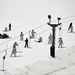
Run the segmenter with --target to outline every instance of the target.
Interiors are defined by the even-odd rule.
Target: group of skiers
[[[13,45],[13,47],[10,57],[14,54],[15,58],[16,56],[17,51],[15,50],[17,50],[16,46],[20,45],[19,44],[18,45],[16,41]],[[29,31],[29,38],[31,41],[32,37],[34,40],[36,32],[35,33],[33,29],[32,31]],[[23,47],[27,48],[25,47],[29,48],[29,42],[28,44],[29,41],[27,37],[25,40],[25,46]],[[24,35],[22,31],[21,30],[20,37],[20,41],[23,41],[24,39]],[[42,42],[42,37],[40,37],[37,42],[40,42],[38,43]]]
[[[0,39],[4,39],[9,38],[9,35],[6,33],[2,33],[4,34],[0,33]],[[6,30],[2,30],[5,32],[9,30],[10,32],[11,30],[11,23],[9,23],[9,28],[8,30],[6,26],[5,29]]]
[[[63,46],[63,41],[61,37],[60,36],[58,43],[59,43],[58,48],[62,48]],[[52,44],[52,40],[53,38],[51,33],[50,36],[48,38],[48,44]],[[72,24],[74,23],[71,22],[68,29],[69,30],[72,32],[73,32],[73,25]]]
[[[9,23],[9,27],[8,30],[6,26],[5,29],[4,31],[6,32],[7,31],[11,31],[11,23]]]
[[[13,47],[12,52],[10,56],[12,56],[14,53],[15,58],[16,56],[16,52],[17,54],[16,47],[17,45],[18,47],[19,43],[18,45],[16,41],[13,45]],[[35,33],[34,29],[31,31],[29,31],[29,39],[32,40],[30,39],[35,38],[36,31]],[[63,46],[63,41],[61,37],[60,37],[58,41],[59,45],[58,44],[58,48],[62,48]],[[53,38],[52,34],[50,33],[49,37],[48,38],[48,44],[52,44]],[[24,45],[25,49],[27,47],[28,49],[29,45],[28,47],[29,44],[28,43],[29,41],[27,37],[25,40],[25,47]],[[20,41],[23,41],[24,39],[24,35],[22,31],[21,30],[20,37]],[[71,22],[68,29],[69,31],[71,28],[71,32],[73,32],[73,27],[72,22]],[[39,43],[43,41],[41,40],[43,40],[41,36],[40,38],[39,36],[38,41],[34,40]]]
[[[48,38],[48,44],[52,44],[53,38],[51,33]],[[58,43],[59,43],[58,48],[62,47],[60,48],[62,48],[63,41],[61,37],[60,36]]]

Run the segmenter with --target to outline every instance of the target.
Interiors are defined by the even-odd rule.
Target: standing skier
[[[9,23],[9,32],[11,29],[11,23]]]
[[[48,38],[48,44],[51,44],[52,42],[52,35],[50,33],[50,36]]]
[[[58,40],[59,45],[58,48],[61,47],[62,48],[63,41],[62,38],[59,38],[59,42]]]
[[[23,46],[28,48],[28,38],[26,38],[25,42],[25,46]]]
[[[23,32],[21,32],[20,37],[20,41],[24,40],[23,37],[24,36]]]
[[[16,47],[17,45],[18,47],[19,43],[18,45],[16,41],[13,45],[12,54],[11,52],[10,58],[14,53],[15,58],[16,56],[16,51],[17,53],[16,49],[17,50]]]
[[[7,27],[5,27],[5,31],[7,31]]]
[[[35,38],[34,37],[36,33],[36,31],[35,33],[33,29],[32,31],[31,34],[32,35],[31,38]]]
[[[71,28],[71,32],[73,32],[73,25],[72,24],[74,23],[71,22],[68,29],[69,31]]]

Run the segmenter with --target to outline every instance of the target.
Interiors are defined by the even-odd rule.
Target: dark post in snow
[[[4,65],[5,67],[4,63],[7,53],[6,49],[5,51],[6,53],[3,57],[3,70],[1,71],[7,71],[5,70],[4,69]]]
[[[50,24],[50,23],[51,20],[49,22],[49,23],[46,23],[52,27],[52,32],[53,36],[52,45],[50,48],[50,54],[54,59],[55,57],[55,30],[58,25],[61,25],[59,24]],[[50,16],[52,15],[48,15],[48,17],[49,20],[50,19],[52,18],[50,17],[49,16]]]
[[[59,21],[62,19],[60,17],[56,18],[58,19],[58,25],[60,22]],[[60,39],[60,35],[61,27],[59,27],[59,37]]]

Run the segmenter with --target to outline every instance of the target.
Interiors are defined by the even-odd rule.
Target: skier
[[[24,40],[23,39],[23,35],[24,36],[23,32],[21,31],[20,37],[20,41]]]
[[[48,44],[51,44],[52,42],[52,35],[50,33],[50,36],[48,37],[49,41],[48,39]]]
[[[7,31],[7,27],[5,27],[5,31]]]
[[[17,53],[16,49],[17,50],[16,47],[17,45],[18,47],[19,43],[18,45],[16,41],[13,45],[12,54],[11,52],[10,58],[14,53],[15,58],[16,56],[16,51]]]
[[[36,33],[36,31],[35,33],[33,29],[32,31],[31,34],[32,35],[31,38],[35,38],[34,37]]]
[[[59,45],[58,48],[61,47],[62,48],[63,41],[62,38],[59,38],[59,42],[58,40]]]
[[[42,37],[40,37],[38,42],[42,42]]]
[[[34,40],[34,41],[39,43],[42,42],[42,37],[39,37],[38,41]]]
[[[71,32],[73,32],[73,25],[72,24],[74,23],[71,22],[68,29],[69,31],[71,28]]]
[[[25,46],[23,47],[26,47],[26,45],[28,49],[28,38],[26,38],[25,42]]]
[[[9,32],[11,29],[11,23],[9,23]]]

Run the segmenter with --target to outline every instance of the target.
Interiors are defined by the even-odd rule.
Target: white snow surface
[[[8,26],[9,23],[13,24],[12,25],[12,30],[8,32],[4,32],[6,33],[12,38],[8,39],[0,39],[0,75],[75,75],[75,26],[74,27],[74,32],[72,33],[69,32],[71,31],[67,31],[68,27],[71,21],[72,22],[73,22],[73,25],[75,25],[75,6],[75,1],[73,0],[42,0],[30,0],[32,1],[26,0],[11,0],[13,1],[8,0],[4,1],[5,0],[0,0],[0,33],[5,33],[1,30],[5,30],[3,29]],[[55,52],[56,50],[55,57],[56,58],[52,58],[50,55],[50,45],[47,44],[49,34],[52,32],[52,28],[48,25],[47,26],[48,19],[47,17],[49,14],[52,15],[52,23],[56,23],[58,22],[53,20],[57,20],[57,16],[58,17],[64,18],[69,17],[71,18],[63,19],[61,20],[62,24],[62,28],[61,35],[60,35],[63,39],[64,42],[63,47],[64,48],[58,48],[58,44],[59,32],[59,27],[56,28],[56,42],[55,46],[56,46]],[[35,39],[33,39],[31,41],[30,48],[24,48],[24,46],[25,42],[23,40],[21,44],[20,37],[13,39],[14,38],[20,35],[21,30],[22,31],[27,34],[24,35],[24,40],[27,36],[29,39],[28,32],[28,31],[33,29],[43,24],[44,24],[46,24],[45,25],[37,29],[35,29],[37,35],[36,35]],[[17,45],[17,51],[22,51],[22,53],[17,53],[17,57],[10,57],[11,52],[12,50],[12,46],[15,41],[16,41],[19,43],[20,43],[18,47]],[[7,49],[7,55],[5,61],[5,65],[4,69],[7,71],[2,71],[3,69],[3,59],[2,59],[5,54],[5,51]],[[43,41],[44,42],[40,43],[35,42],[33,41],[38,39],[37,38],[42,35]],[[42,33],[39,33],[47,29],[49,28],[51,28],[50,29]],[[74,17],[70,17],[71,16],[74,16]],[[11,49],[8,49],[9,47]],[[64,22],[67,21],[69,22]],[[69,19],[70,21],[68,21]],[[12,41],[9,41],[10,40]],[[6,42],[7,41],[9,42]]]

